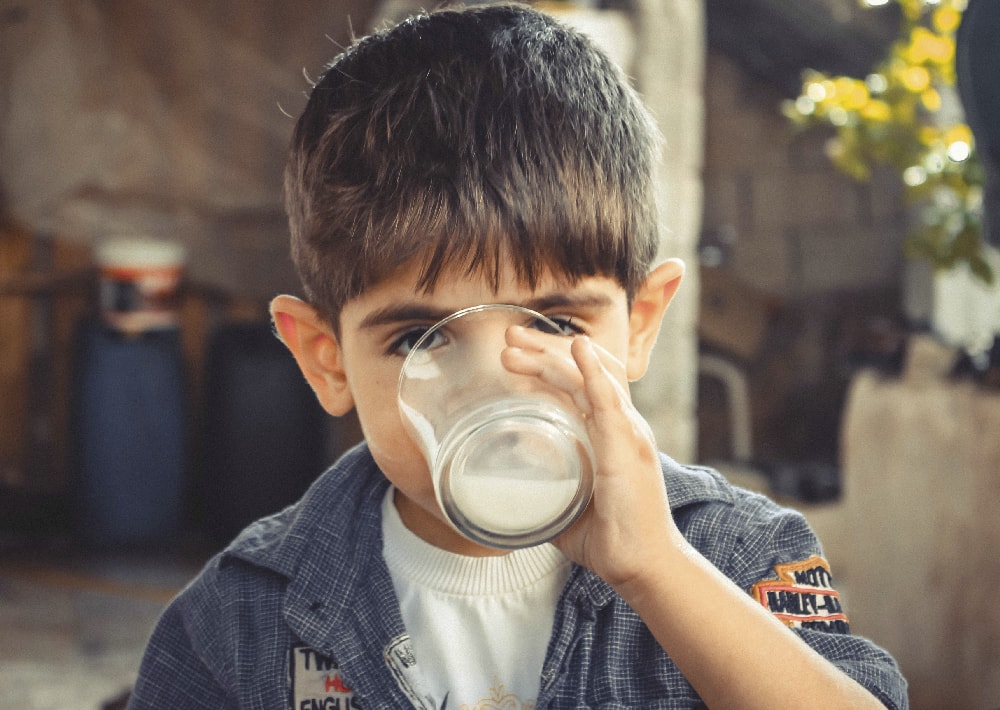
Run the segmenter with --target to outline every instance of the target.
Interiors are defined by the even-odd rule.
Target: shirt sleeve
[[[851,634],[848,608],[841,603],[834,574],[823,555],[821,544],[802,514],[775,506],[774,516],[778,522],[770,545],[762,546],[771,551],[763,556],[767,566],[759,573],[760,577],[749,590],[761,604],[793,630],[815,650],[878,698],[886,707],[901,710],[908,708],[907,684],[894,658],[871,640]]]
[[[868,639],[852,634],[849,625],[849,610],[843,606],[835,585],[834,573],[825,560],[820,542],[802,514],[774,503],[763,496],[740,491],[730,504],[711,504],[692,514],[686,525],[690,540],[721,570],[819,653],[868,690],[888,708],[903,710],[908,707],[907,685],[896,662],[890,654]],[[795,673],[794,669],[775,669],[775,673]]]
[[[225,708],[236,707],[207,665],[203,661],[193,643],[186,627],[181,603],[176,599],[162,615],[147,646],[140,668],[137,680],[127,706],[128,710],[176,708]]]

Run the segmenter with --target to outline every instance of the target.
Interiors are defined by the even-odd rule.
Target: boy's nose
[[[506,331],[513,323],[508,313],[481,314],[477,322],[471,322],[461,332],[456,334],[452,365],[449,369],[461,380],[467,382],[468,386],[484,388],[492,384],[510,377],[502,365],[501,354],[506,347]]]

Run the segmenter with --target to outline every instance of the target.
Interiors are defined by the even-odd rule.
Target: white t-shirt
[[[570,572],[569,560],[549,543],[492,557],[467,557],[447,552],[425,542],[405,527],[393,503],[395,490],[391,488],[383,503],[384,556],[400,603],[402,618],[410,637],[425,688],[435,700],[436,707],[469,710],[499,707],[512,710],[534,707],[540,684],[541,672],[552,628],[556,603]]]

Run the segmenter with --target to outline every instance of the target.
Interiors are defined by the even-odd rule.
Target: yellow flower
[[[860,108],[859,113],[863,119],[880,122],[887,122],[891,120],[892,116],[892,112],[890,106],[884,101],[875,99],[869,101]]]
[[[923,27],[915,27],[911,33],[908,51],[908,57],[911,62],[917,64],[922,64],[926,62],[931,62],[942,64],[949,62],[954,58],[955,50],[954,42],[949,38],[940,36]]]
[[[869,103],[870,95],[868,88],[864,81],[858,80],[852,80],[844,96],[843,103],[845,108],[852,110],[857,110]]]
[[[852,78],[844,76],[838,76],[834,81],[834,90],[836,95],[842,98],[847,96],[852,92],[854,81]]]
[[[945,143],[949,145],[953,143],[960,142],[971,145],[973,142],[973,137],[971,129],[966,124],[956,124],[945,131],[943,138]]]
[[[929,88],[921,93],[921,102],[928,111],[933,112],[940,110],[942,103],[941,97],[938,91],[932,88]]]
[[[935,29],[942,34],[951,34],[956,31],[960,23],[961,17],[961,13],[953,7],[947,6],[943,6],[935,10],[932,16],[932,22]]]
[[[931,146],[939,140],[940,136],[938,129],[932,126],[921,126],[918,131],[917,138],[924,146]]]
[[[923,0],[898,0],[907,18],[912,21],[919,19],[922,15],[924,9],[923,4]]]
[[[904,86],[913,93],[920,93],[927,89],[930,85],[930,74],[927,69],[922,66],[909,66],[902,72],[901,79]]]

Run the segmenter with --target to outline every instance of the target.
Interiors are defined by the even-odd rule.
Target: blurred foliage
[[[858,181],[868,181],[876,165],[888,165],[898,174],[908,201],[913,205],[919,218],[904,247],[908,256],[927,259],[939,269],[950,269],[964,262],[983,283],[993,283],[993,273],[983,255],[981,233],[984,169],[976,153],[972,132],[965,123],[955,87],[955,37],[967,0],[858,0],[869,9],[894,2],[900,6],[900,30],[887,55],[865,79],[829,75],[809,69],[804,73],[801,95],[783,103],[782,110],[795,125],[804,128],[819,125],[834,127],[834,135],[827,144],[827,154],[835,166]]]

